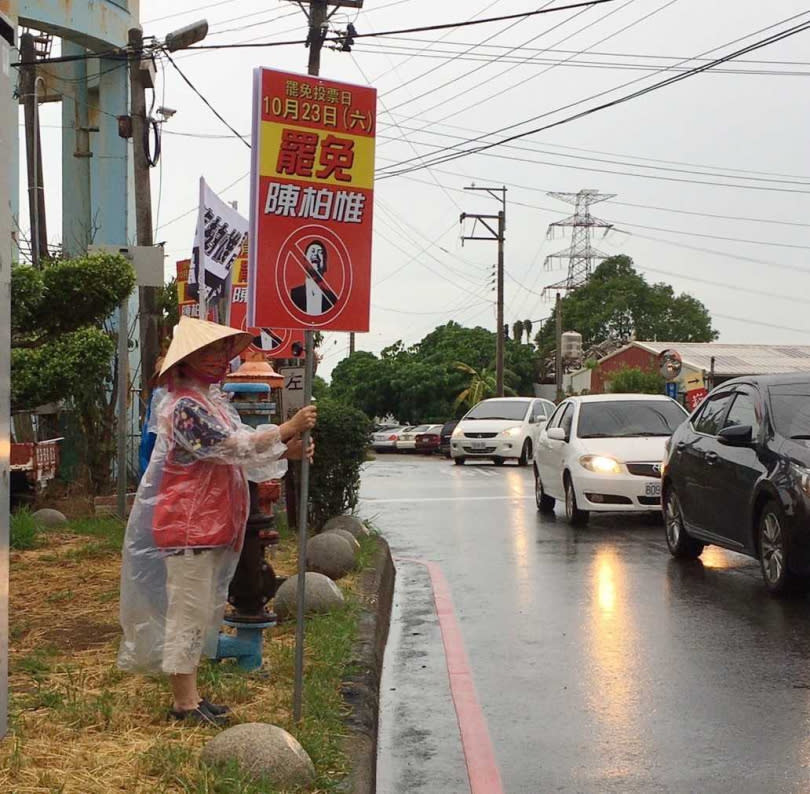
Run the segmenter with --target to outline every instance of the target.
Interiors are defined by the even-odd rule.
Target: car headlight
[[[587,455],[580,458],[579,462],[582,467],[595,473],[602,474],[617,474],[621,472],[621,468],[619,463],[615,459],[607,457],[595,455]]]
[[[517,437],[521,434],[522,430],[521,426],[516,426],[507,429],[501,432],[500,436],[509,438],[513,438]]]
[[[791,471],[796,478],[800,488],[806,496],[810,497],[810,470],[796,463],[791,463]]]
[[[463,431],[459,428],[455,428],[453,432],[451,438],[455,440],[459,439],[464,436],[463,435]]]

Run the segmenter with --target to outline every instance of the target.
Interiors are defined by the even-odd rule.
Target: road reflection
[[[594,763],[602,764],[598,774],[608,778],[621,778],[636,771],[626,763],[628,759],[638,759],[642,751],[642,742],[639,734],[640,714],[637,682],[639,678],[640,665],[637,630],[634,625],[627,589],[627,570],[615,547],[605,547],[598,550],[590,567],[589,577],[590,581],[587,632],[585,643],[588,655],[585,686],[589,708],[595,719],[599,744],[610,750],[594,754]]]

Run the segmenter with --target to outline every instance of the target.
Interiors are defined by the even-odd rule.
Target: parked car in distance
[[[532,458],[540,429],[555,409],[554,403],[541,398],[519,397],[503,397],[483,400],[470,409],[458,423],[451,436],[451,456],[457,465],[462,465],[469,458],[489,458],[497,465],[503,464],[506,459],[515,459],[520,466],[526,465]]]
[[[439,451],[445,458],[449,459],[451,456],[451,436],[457,425],[459,420],[454,420],[447,421],[442,427],[440,433],[440,446]]]
[[[422,425],[406,427],[400,434],[397,440],[395,447],[398,452],[410,452],[415,450],[415,441],[416,435],[426,431],[429,425],[423,423]]]
[[[576,526],[587,523],[590,512],[653,511],[660,509],[661,489],[661,473],[666,441],[687,418],[687,413],[678,403],[664,395],[628,394],[609,394],[571,397],[563,401],[541,431],[534,460],[535,491],[538,510],[551,513],[557,500],[564,502],[566,519]]]
[[[433,454],[439,450],[440,442],[440,433],[442,425],[438,424],[428,425],[425,431],[415,436],[415,450],[424,454]]]
[[[758,559],[766,587],[773,595],[805,590],[810,586],[810,375],[794,374],[733,379],[715,388],[670,441],[664,468],[662,500],[666,527],[666,541],[670,552],[675,558],[698,558],[706,545],[714,544]]]
[[[390,451],[394,451],[396,442],[400,433],[404,428],[400,426],[396,427],[392,427],[376,431],[372,434],[371,443],[372,449],[379,452]]]

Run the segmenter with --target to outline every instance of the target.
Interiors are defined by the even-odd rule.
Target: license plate
[[[472,444],[471,445],[472,449],[483,449],[486,447],[486,443],[484,441],[480,440],[475,440],[470,443]]]
[[[661,483],[650,483],[645,486],[645,496],[652,497],[661,497]]]

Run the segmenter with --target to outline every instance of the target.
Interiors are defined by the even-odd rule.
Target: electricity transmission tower
[[[573,227],[570,248],[546,256],[545,265],[547,269],[551,268],[555,260],[562,259],[568,260],[568,273],[567,278],[555,284],[547,286],[544,291],[574,290],[586,284],[596,264],[609,256],[591,246],[591,234],[593,229],[600,228],[608,231],[613,228],[613,224],[591,216],[590,208],[592,204],[613,198],[616,194],[601,194],[596,190],[584,189],[575,194],[570,193],[550,192],[548,195],[575,206],[575,214],[548,226],[548,237],[553,236],[555,230],[564,227]]]

